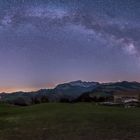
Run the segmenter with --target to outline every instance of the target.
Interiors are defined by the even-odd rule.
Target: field
[[[47,104],[42,104],[25,107],[21,107],[6,105],[0,105],[0,140],[140,140],[140,108],[133,108],[127,109],[119,107],[112,107],[98,106],[91,103],[78,103],[74,104],[56,103],[45,103]]]

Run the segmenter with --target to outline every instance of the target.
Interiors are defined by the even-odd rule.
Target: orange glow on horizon
[[[52,82],[42,85],[43,86],[31,87],[22,86],[16,87],[13,86],[7,87],[8,86],[0,87],[0,93],[4,93],[2,92],[9,93],[21,91],[26,92],[36,91],[42,89],[51,89],[56,87],[57,85],[65,83],[69,83],[71,81],[58,81],[60,82],[52,83]],[[116,81],[97,81],[100,83],[107,83],[114,82]],[[82,80],[85,81],[87,80]]]
[[[4,92],[8,93],[20,91],[26,92],[29,91],[34,91],[38,89],[36,88],[22,88],[8,87],[0,87],[0,93]]]
[[[0,87],[0,93],[4,93],[2,92],[9,93],[21,91],[25,92],[36,91],[40,89],[50,88],[54,88],[55,86],[56,85],[52,83],[48,83],[40,87],[22,87],[24,86],[20,87],[11,87],[13,86],[9,87],[4,86],[6,87]]]

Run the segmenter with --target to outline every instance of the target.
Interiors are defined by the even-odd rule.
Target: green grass
[[[0,140],[140,140],[140,108],[133,108],[127,109],[116,107],[111,107],[97,106],[91,103],[79,103],[75,104],[55,103],[48,103],[26,107],[21,107],[5,105],[0,105]]]

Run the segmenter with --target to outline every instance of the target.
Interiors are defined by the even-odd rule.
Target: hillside
[[[77,81],[75,81],[67,83],[57,85],[54,89],[43,89],[33,92],[17,92],[9,94],[4,93],[0,94],[0,100],[1,102],[24,106],[29,105],[47,102],[70,102],[89,101],[96,101],[97,98],[98,101],[103,101],[106,99],[112,100],[112,97],[114,93],[122,93],[127,91],[129,92],[131,91],[133,95],[133,91],[140,93],[140,83],[136,82],[127,82],[127,81],[111,83],[107,83],[89,82],[79,81],[81,80]],[[101,99],[98,100],[99,97]]]
[[[97,106],[93,104],[89,103],[63,104],[65,103],[46,103],[48,104],[43,104],[30,106],[26,107],[21,107],[5,105],[0,105],[0,140],[87,140],[139,140],[140,136],[139,129],[140,131],[140,112],[139,108],[124,109],[124,108],[111,107]]]

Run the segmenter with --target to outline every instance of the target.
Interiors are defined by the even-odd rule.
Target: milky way
[[[103,82],[124,80],[133,81],[140,81],[140,0],[62,0],[1,0],[0,3],[0,75],[0,91],[15,90],[30,90],[54,86],[56,84],[68,81],[79,80],[77,79],[88,81],[98,81]]]

